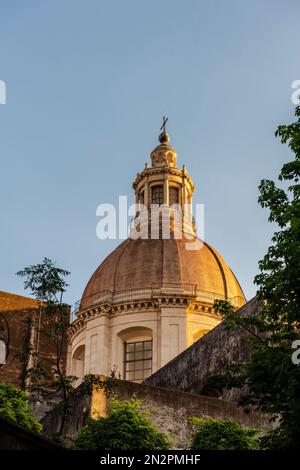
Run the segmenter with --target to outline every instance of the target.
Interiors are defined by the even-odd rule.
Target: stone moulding
[[[148,168],[146,169],[142,172],[137,174],[137,176],[133,184],[133,189],[136,189],[139,184],[145,177],[155,175],[159,175],[166,174],[181,178],[182,178],[183,174],[182,170],[177,168],[163,167],[157,167],[153,168]],[[191,187],[193,192],[195,190],[195,186],[191,179],[191,177],[186,173],[185,172],[184,177],[187,181]]]
[[[201,315],[207,315],[215,318],[219,320],[221,319],[220,315],[214,311],[212,304],[215,298],[221,297],[216,294],[207,292],[205,301],[203,301],[203,292],[198,292],[195,286],[190,286],[189,293],[186,286],[172,288],[166,286],[162,288],[137,289],[114,294],[110,293],[110,300],[108,300],[107,291],[104,297],[102,292],[98,294],[99,303],[85,310],[76,312],[76,319],[71,323],[69,331],[69,338],[71,339],[86,326],[87,322],[95,317],[104,316],[110,317],[124,313],[149,310],[158,310],[162,307],[185,307],[190,312]],[[198,294],[202,297],[201,301],[197,300]]]

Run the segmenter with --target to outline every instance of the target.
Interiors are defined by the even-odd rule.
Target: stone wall
[[[243,329],[239,327],[229,331],[225,327],[223,322],[207,334],[144,381],[144,384],[155,386],[197,394],[210,394],[205,385],[206,376],[215,374],[225,370],[227,366],[235,362],[246,361],[250,358],[251,349],[246,339],[249,335]],[[261,304],[254,298],[239,310],[240,315],[251,314],[256,314]],[[241,390],[228,390],[223,392],[222,398],[236,401],[240,395]]]
[[[64,429],[64,434],[67,435],[65,445],[70,446],[74,438],[86,423],[87,418],[91,415],[92,397],[84,392],[83,386],[81,384],[76,390],[73,396],[69,402],[69,411],[66,417]],[[40,421],[43,426],[43,430],[42,432],[45,437],[52,439],[60,430],[62,418],[62,410],[60,406],[58,406],[47,412]]]
[[[271,429],[272,425],[266,417],[259,415],[250,410],[247,414],[233,402],[221,400],[211,397],[196,395],[120,380],[114,380],[112,392],[117,399],[128,399],[134,395],[141,401],[143,409],[150,409],[152,419],[161,432],[167,433],[171,437],[174,449],[189,449],[193,432],[190,420],[191,416],[204,417],[211,417],[221,419],[229,419],[248,427],[254,427],[266,430]],[[71,405],[71,410],[66,422],[64,432],[68,436],[67,444],[73,440],[84,425],[88,416],[95,418],[106,415],[109,401],[103,390],[93,391],[92,396],[85,395],[82,385],[77,389]],[[60,410],[53,410],[43,418],[44,434],[50,438],[58,431],[60,422]]]

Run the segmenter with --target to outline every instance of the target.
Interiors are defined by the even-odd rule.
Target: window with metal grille
[[[152,372],[152,340],[147,341],[135,342],[126,342],[124,345],[124,359],[125,379],[131,381],[140,382],[150,376]]]
[[[179,202],[179,195],[178,188],[172,187],[170,187],[169,190],[169,205],[176,204],[180,203]]]
[[[163,204],[163,187],[161,184],[160,186],[156,186],[152,187],[152,192],[151,190],[152,196],[152,204],[159,204],[159,205]]]

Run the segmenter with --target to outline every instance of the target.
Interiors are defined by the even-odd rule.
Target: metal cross
[[[166,126],[166,122],[167,124],[168,119],[167,117],[163,116],[163,122],[161,127],[160,130],[163,130],[164,134],[166,132],[165,128]]]

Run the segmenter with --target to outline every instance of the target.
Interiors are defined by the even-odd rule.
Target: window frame
[[[132,341],[124,342],[124,379],[135,382],[142,381],[144,380],[152,374],[153,358],[153,341],[151,338],[150,340],[138,341]],[[150,360],[150,367],[145,367],[145,362]],[[133,351],[128,351],[128,346],[133,347]],[[135,367],[138,363],[142,363],[141,367]],[[132,374],[132,378],[128,378],[128,374]],[[142,345],[142,347],[137,348],[137,345]],[[132,359],[127,359],[129,354]],[[145,374],[146,372],[150,372],[149,375]],[[150,348],[144,346],[148,346],[150,343]],[[149,357],[145,356],[149,355]]]
[[[175,186],[169,186],[169,204],[170,206],[174,204],[179,204],[179,188]],[[177,195],[176,199],[178,200],[175,201],[171,201],[171,193],[174,191],[176,191],[176,195]]]
[[[151,187],[151,203],[153,204],[162,205],[164,202],[164,192],[163,185],[161,184],[156,184],[152,186]]]

